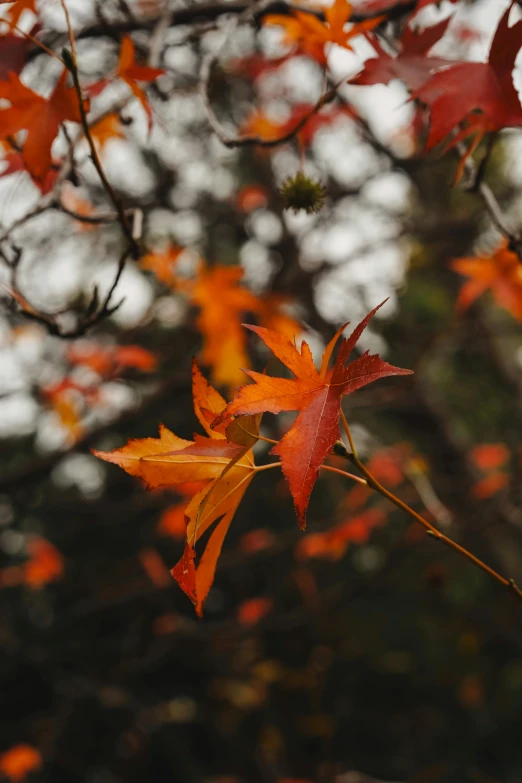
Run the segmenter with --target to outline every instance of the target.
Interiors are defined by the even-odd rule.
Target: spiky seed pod
[[[287,178],[280,188],[279,192],[283,200],[285,209],[292,209],[297,214],[300,210],[304,210],[308,214],[319,212],[323,206],[326,194],[323,186],[320,182],[309,177],[301,172],[298,173],[292,177]]]

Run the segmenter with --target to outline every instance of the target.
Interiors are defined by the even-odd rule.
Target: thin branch
[[[250,0],[237,0],[230,2],[191,3],[184,7],[171,11],[168,23],[169,27],[180,26],[214,21],[225,15],[240,15],[248,12],[256,23],[269,14],[291,15],[294,10],[311,13],[320,19],[324,19],[324,15],[321,11],[310,10],[298,4],[287,3],[282,0],[275,0],[266,3],[254,9]],[[152,31],[159,20],[155,19],[141,20],[136,19],[108,24],[102,23],[87,27],[78,34],[79,39],[105,36],[116,37],[138,31]],[[399,18],[408,14],[416,6],[416,0],[406,0],[387,12],[387,19]],[[382,10],[372,11],[365,11],[364,8],[354,9],[348,21],[359,22],[382,15]]]
[[[522,592],[512,578],[507,579],[501,575],[466,549],[442,533],[438,529],[381,484],[360,460],[352,448],[351,452],[347,450],[341,440],[336,444],[335,453],[346,458],[356,465],[366,478],[369,487],[380,494],[410,516],[425,529],[426,533],[455,551],[486,573],[492,578],[506,588],[520,600],[522,600]],[[349,441],[353,443],[349,425],[343,412],[341,410],[341,420]]]
[[[71,51],[68,57],[64,49],[64,56],[68,68],[71,73],[75,90],[77,94],[82,128],[90,149],[90,156],[102,183],[117,212],[122,229],[129,243],[134,258],[139,258],[142,252],[140,245],[135,239],[121,200],[106,177],[90,129],[79,79],[74,36],[67,7],[65,0],[60,0],[66,19]]]

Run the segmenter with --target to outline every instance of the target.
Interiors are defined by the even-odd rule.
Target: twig
[[[74,87],[77,93],[82,127],[90,149],[90,156],[102,183],[118,214],[120,224],[128,241],[134,258],[139,258],[142,252],[140,245],[135,239],[121,200],[112,187],[107,178],[98,155],[94,141],[91,134],[80,83],[77,64],[75,41],[65,0],[60,0],[66,19],[71,49],[70,53],[64,50],[63,55],[67,66],[72,75]]]
[[[336,454],[350,460],[363,474],[366,478],[368,486],[389,500],[397,507],[406,513],[422,526],[429,535],[455,551],[478,567],[512,593],[522,601],[522,592],[512,578],[507,579],[501,575],[466,549],[441,532],[433,525],[382,485],[365,466],[358,457],[352,445],[350,453],[341,442],[337,442],[335,450]],[[350,444],[354,443],[350,432],[350,428],[343,412],[341,410],[341,420]]]

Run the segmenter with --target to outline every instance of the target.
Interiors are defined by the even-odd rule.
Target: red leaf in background
[[[12,3],[7,14],[6,21],[8,21],[14,26],[18,26],[21,17],[24,11],[30,11],[36,15],[38,15],[36,7],[36,0],[0,0],[0,4],[7,4]]]
[[[43,766],[43,760],[39,751],[30,745],[24,744],[18,744],[0,755],[0,773],[14,783],[25,780],[30,773],[39,769]]]
[[[157,530],[158,534],[171,536],[176,539],[184,539],[186,532],[186,524],[185,511],[188,504],[188,500],[169,507],[163,512],[158,523]]]
[[[258,597],[244,601],[240,604],[237,610],[237,616],[238,622],[242,625],[252,625],[258,622],[267,614],[270,612],[273,606],[273,602],[271,599],[263,597]]]
[[[489,256],[459,258],[452,262],[450,266],[455,272],[470,278],[461,288],[456,305],[457,312],[464,311],[480,296],[489,289],[498,305],[508,311],[517,321],[522,322],[522,266],[518,257],[513,251],[509,250],[508,246],[505,242]]]
[[[51,165],[56,167],[51,168],[43,180],[41,181],[36,180],[27,170],[25,162],[22,153],[14,150],[8,150],[0,161],[8,164],[0,173],[0,178],[6,177],[12,174],[23,172],[29,175],[34,183],[44,195],[50,192],[55,185],[58,173],[58,166],[53,162]]]
[[[294,379],[267,376],[261,373],[245,370],[254,383],[240,388],[236,396],[215,421],[215,426],[229,417],[266,412],[301,411],[292,426],[270,453],[280,456],[282,470],[289,483],[299,524],[303,530],[306,525],[306,510],[320,467],[340,436],[339,419],[341,398],[374,381],[390,375],[406,375],[412,372],[388,364],[377,355],[371,355],[367,352],[348,365],[346,363],[364,329],[383,302],[366,316],[349,338],[342,341],[334,367],[329,372],[328,364],[343,327],[338,332],[325,349],[320,372],[316,371],[309,346],[303,341],[300,352],[288,338],[261,327],[247,326],[261,338],[274,354],[295,375]]]
[[[239,210],[248,213],[252,212],[255,210],[266,206],[268,202],[268,194],[265,188],[259,185],[247,185],[240,189],[236,196],[236,205]]]
[[[6,138],[15,134],[22,130],[27,130],[27,137],[23,145],[22,155],[27,169],[35,180],[43,184],[52,166],[51,149],[54,140],[58,133],[61,123],[67,120],[79,123],[81,118],[77,95],[74,89],[66,86],[68,71],[64,69],[51,96],[47,99],[27,88],[16,74],[10,72],[9,81],[0,82],[0,98],[10,101],[11,107],[0,109],[0,137]],[[86,109],[89,104],[85,102]]]
[[[155,549],[149,547],[139,551],[139,558],[143,568],[151,581],[156,587],[163,589],[171,585],[171,576],[161,557]]]
[[[157,359],[151,352],[138,345],[131,345],[107,347],[88,342],[71,345],[66,356],[71,364],[87,366],[95,372],[102,376],[118,374],[122,369],[127,368],[138,370],[144,372],[153,372],[157,366]]]
[[[372,530],[376,527],[382,525],[386,518],[385,513],[378,509],[371,509],[324,532],[311,533],[303,537],[298,543],[296,549],[296,556],[301,559],[317,557],[335,560],[340,559],[345,553],[350,542],[361,544],[368,541]]]
[[[397,56],[393,57],[387,54],[377,43],[372,41],[372,45],[377,49],[379,55],[365,61],[363,71],[350,80],[350,84],[361,85],[387,84],[394,79],[401,79],[411,89],[416,89],[422,86],[433,69],[446,65],[452,62],[439,57],[426,57],[428,52],[443,36],[451,20],[450,17],[437,24],[426,28],[421,32],[417,32],[409,26],[405,28],[400,41],[400,50]]]
[[[165,73],[163,69],[148,67],[150,66],[138,65],[135,61],[135,49],[133,41],[129,36],[125,36],[122,40],[118,68],[118,75],[130,88],[143,107],[148,117],[149,131],[152,129],[152,111],[147,96],[136,82],[149,82],[154,80]]]
[[[39,589],[49,583],[57,580],[62,577],[64,568],[63,559],[59,551],[47,540],[40,538],[32,538],[27,545],[27,549],[30,559],[23,565],[24,582],[31,587],[35,589]]]
[[[24,37],[8,34],[0,37],[0,80],[8,80],[10,71],[19,75],[25,64],[27,53],[32,44],[30,40]]]
[[[466,119],[469,126],[452,140],[448,148],[455,145],[458,140],[476,132],[480,137],[485,131],[497,131],[503,128],[522,125],[522,110],[512,74],[516,58],[521,46],[522,19],[509,28],[510,11],[515,4],[514,0],[500,19],[492,42],[487,62],[460,62],[438,71],[412,95],[431,109],[430,129],[426,147],[428,151],[445,139],[460,122]],[[470,114],[477,111],[481,114]]]
[[[282,57],[269,59],[259,54],[253,54],[248,56],[234,60],[227,64],[227,70],[233,74],[240,76],[245,79],[253,81],[267,73],[271,73],[289,60],[289,54]]]
[[[471,450],[470,457],[474,464],[482,471],[489,471],[497,469],[506,463],[510,458],[510,452],[506,445],[502,443],[489,443],[478,445]]]
[[[249,554],[258,552],[276,545],[277,540],[274,534],[267,529],[260,528],[250,531],[242,536],[239,542],[239,550]]]
[[[506,488],[510,481],[510,477],[507,473],[501,472],[494,472],[482,479],[473,486],[472,491],[475,498],[480,499],[485,499],[491,497],[503,489]]]

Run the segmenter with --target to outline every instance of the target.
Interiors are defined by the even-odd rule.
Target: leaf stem
[[[258,472],[281,467],[281,463],[278,461],[276,462],[271,463],[264,465],[257,465],[253,467],[253,471]]]
[[[364,479],[360,478],[360,477],[353,474],[331,466],[325,465],[321,465],[321,469],[330,472],[338,474],[348,478],[358,483],[366,486],[369,483]]]
[[[343,412],[341,410],[341,419],[350,443],[351,453],[346,450],[343,454],[339,448],[336,452],[339,456],[343,456],[356,465],[366,478],[367,485],[386,498],[397,507],[409,515],[425,529],[426,533],[457,552],[514,594],[518,599],[522,600],[522,592],[512,578],[505,578],[465,548],[441,532],[413,509],[387,489],[379,482],[360,460],[354,447],[349,425]]]

